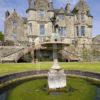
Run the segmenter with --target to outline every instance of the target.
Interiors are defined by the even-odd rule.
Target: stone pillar
[[[57,44],[53,44],[53,64],[52,68],[55,69],[60,69],[60,66],[58,65],[58,61],[57,48]]]
[[[31,53],[32,59],[32,63],[34,63],[34,51],[33,49]]]

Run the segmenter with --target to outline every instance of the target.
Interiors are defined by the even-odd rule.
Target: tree
[[[0,41],[3,41],[4,40],[4,36],[2,32],[0,32]]]

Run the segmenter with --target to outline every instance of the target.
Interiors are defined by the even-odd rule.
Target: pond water
[[[6,100],[8,98],[6,98],[7,96],[7,92],[0,94],[0,100]]]
[[[100,87],[97,87],[97,95],[95,100],[100,100]]]
[[[96,96],[94,100],[100,100],[100,87],[97,86],[96,89]],[[7,100],[8,91],[10,90],[6,91],[6,92],[0,94],[0,100]]]

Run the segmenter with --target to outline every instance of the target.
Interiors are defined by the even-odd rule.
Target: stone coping
[[[31,70],[33,71],[28,71],[15,73],[3,76],[0,77],[0,85],[6,84],[12,81],[21,79],[25,78],[24,79],[29,77],[40,76],[47,76],[48,70]],[[68,75],[70,75],[75,76],[73,75],[78,76],[88,78],[99,80],[100,80],[100,73],[90,72],[86,71],[74,70],[65,70],[65,74]]]

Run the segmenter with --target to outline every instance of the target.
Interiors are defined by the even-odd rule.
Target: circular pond
[[[60,100],[100,100],[99,96],[98,98],[95,96],[99,95],[100,91],[100,90],[96,85],[90,84],[92,83],[84,79],[80,78],[68,77],[67,80],[68,82],[67,87],[65,92],[60,93],[56,93],[48,94],[47,85],[47,79],[45,78],[33,80],[28,81],[20,84],[4,93],[3,95],[2,93],[0,100],[57,100],[55,99]],[[98,90],[98,94],[97,92]]]

